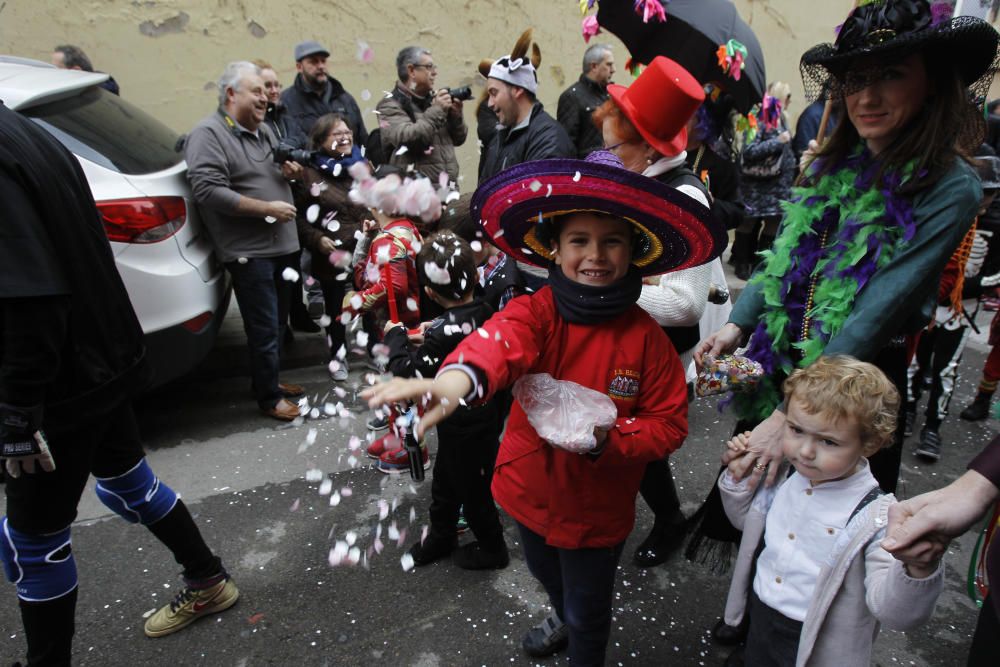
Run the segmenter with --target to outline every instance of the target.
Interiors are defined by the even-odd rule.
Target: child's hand
[[[939,566],[940,560],[938,559],[923,565],[918,565],[910,562],[904,563],[904,568],[908,576],[914,579],[924,579],[930,576],[936,572]]]
[[[727,452],[730,457],[740,457],[746,452],[749,446],[751,433],[750,431],[745,431],[745,432],[737,434],[727,442]],[[728,463],[725,459],[722,463]]]
[[[744,451],[740,453],[733,454],[727,465],[727,469],[731,477],[736,481],[740,481],[743,470],[743,464],[742,460],[750,451]]]

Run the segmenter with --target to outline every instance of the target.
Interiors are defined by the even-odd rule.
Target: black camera
[[[292,161],[304,165],[308,165],[319,151],[312,151],[301,149],[285,143],[280,143],[273,151],[273,158],[275,163],[280,165],[287,161]]]
[[[464,86],[460,87],[447,89],[448,93],[454,100],[465,101],[472,99],[473,96],[472,91],[470,86]]]

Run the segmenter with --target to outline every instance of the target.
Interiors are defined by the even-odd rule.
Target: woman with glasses
[[[348,376],[345,341],[345,328],[340,319],[340,308],[351,276],[350,261],[356,242],[355,234],[369,215],[367,209],[351,202],[348,195],[353,180],[348,172],[350,166],[365,159],[354,142],[352,133],[343,116],[328,113],[317,120],[308,138],[307,149],[314,152],[311,161],[303,166],[303,177],[294,187],[300,245],[312,252],[311,275],[319,282],[323,292],[327,313],[325,318],[330,354],[330,374],[334,381],[345,381]]]

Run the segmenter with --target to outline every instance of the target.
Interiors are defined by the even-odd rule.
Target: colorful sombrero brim
[[[709,209],[678,190],[652,179],[621,168],[584,160],[552,159],[522,163],[500,173],[480,185],[473,196],[470,215],[477,216],[484,232],[495,246],[520,261],[536,266],[547,267],[551,265],[551,251],[539,240],[536,232],[539,221],[574,212],[595,212],[625,219],[637,229],[640,235],[640,254],[632,260],[644,275],[655,275],[702,265],[721,255],[728,240],[724,226],[714,219]]]

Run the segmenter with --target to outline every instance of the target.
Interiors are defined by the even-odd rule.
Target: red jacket
[[[616,426],[609,432],[604,451],[597,457],[575,454],[549,445],[536,434],[518,402],[514,402],[496,462],[492,488],[495,499],[515,519],[545,538],[548,544],[560,548],[610,547],[625,540],[634,525],[636,495],[647,464],[679,448],[687,434],[687,406],[685,376],[677,355],[662,329],[638,305],[612,320],[596,325],[571,324],[559,317],[549,287],[531,295],[516,298],[483,325],[486,335],[471,333],[444,362],[470,364],[485,378],[487,395],[510,385],[522,375],[547,372],[559,380],[568,380],[610,395],[619,411]]]
[[[422,239],[416,227],[410,220],[404,218],[392,221],[376,236],[369,247],[366,261],[358,263],[354,268],[355,280],[362,301],[360,308],[345,308],[353,313],[380,310],[382,315],[389,319],[391,311],[387,296],[391,289],[398,320],[410,327],[416,327],[420,322],[419,309],[412,310],[407,307],[407,300],[412,299],[414,303],[419,304],[420,292],[416,271],[415,256]]]

